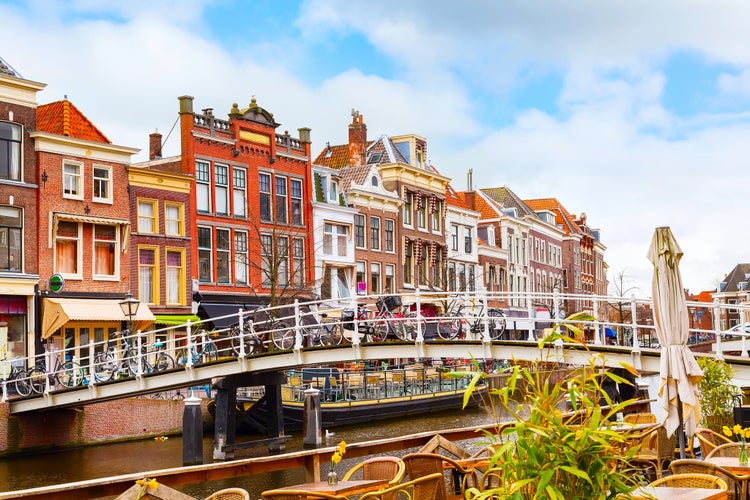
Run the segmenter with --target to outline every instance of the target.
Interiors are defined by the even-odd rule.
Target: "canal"
[[[182,466],[182,439],[177,436],[164,440],[154,439],[86,447],[49,453],[31,454],[0,460],[0,491],[10,491],[36,487]],[[341,440],[351,443],[410,434],[424,431],[456,428],[491,423],[494,417],[490,417],[483,407],[471,408],[411,417],[402,420],[376,421],[358,425],[332,429],[333,436],[324,439],[324,445],[334,446]],[[252,499],[257,499],[264,490],[291,484],[304,482],[304,471],[300,469],[248,476],[200,484],[182,485],[177,489],[200,500],[218,489],[230,487],[242,487],[249,491]],[[303,450],[302,432],[294,432],[286,448],[287,452]],[[237,451],[236,458],[245,458],[267,454],[266,447]],[[212,462],[212,436],[207,432],[204,438],[204,463]],[[337,468],[342,475],[360,458],[349,461],[345,458]],[[252,439],[254,436],[238,436],[238,441]]]

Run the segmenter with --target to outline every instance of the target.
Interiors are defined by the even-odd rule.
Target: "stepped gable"
[[[0,56],[0,74],[14,77],[19,78],[24,78],[19,74],[4,60]]]
[[[506,208],[516,208],[517,214],[519,218],[527,216],[535,218],[539,218],[533,210],[509,188],[505,186],[501,187],[495,188],[486,188],[480,189],[483,193]]]
[[[37,107],[37,130],[78,139],[101,143],[112,144],[110,140],[73,104],[66,99]]]
[[[540,199],[523,200],[525,203],[534,210],[547,210],[552,211],[555,215],[555,224],[563,229],[565,234],[576,233],[581,233],[582,231],[576,222],[574,218],[556,198],[544,198]]]

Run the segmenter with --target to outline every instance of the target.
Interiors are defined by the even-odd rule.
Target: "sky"
[[[164,155],[180,154],[177,130],[178,96],[193,95],[195,109],[213,108],[216,115],[225,117],[234,102],[246,107],[253,97],[282,124],[277,131],[311,127],[314,156],[327,144],[345,144],[352,108],[364,115],[369,137],[415,133],[428,139],[428,160],[460,190],[466,189],[466,171],[473,168],[475,188],[507,186],[524,199],[555,197],[573,214],[586,213],[591,227],[600,229],[611,281],[622,282],[638,296],[651,296],[652,267],[646,256],[656,226],[670,226],[684,254],[680,265],[684,286],[692,292],[714,289],[736,264],[749,261],[748,207],[750,128],[750,52],[747,48],[750,1],[634,0],[627,1],[443,0],[127,0],[0,0],[0,56],[26,79],[48,84],[39,95],[40,105],[67,97],[116,144],[144,150],[133,161],[146,160],[149,134],[157,129],[165,136]]]

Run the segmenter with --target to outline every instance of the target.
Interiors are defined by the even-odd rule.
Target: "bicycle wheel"
[[[249,356],[262,351],[262,343],[255,333],[252,329],[245,328],[245,335],[241,340],[240,335],[240,328],[236,325],[231,328],[229,333],[230,337],[230,342],[232,350],[235,356],[239,356],[241,344],[244,343],[245,356]]]
[[[323,320],[323,321],[319,329],[319,333],[318,337],[319,341],[322,346],[329,346],[340,345],[343,339],[343,335],[340,323],[333,319],[327,318]]]
[[[139,368],[139,357],[135,348],[128,348],[124,355],[126,359],[128,372],[130,376],[135,376],[138,374],[145,374],[151,372],[151,366],[148,362],[144,352],[140,357],[140,371]]]
[[[218,360],[218,352],[216,347],[214,343],[207,339],[201,352],[200,361],[202,363],[204,363]]]
[[[99,352],[95,354],[94,361],[94,377],[96,382],[101,382],[111,380],[117,371],[117,365],[111,353],[107,352]]]
[[[455,317],[457,318],[446,318],[438,322],[437,327],[437,332],[440,337],[445,340],[452,340],[458,338],[462,334],[463,326],[463,319]]]
[[[371,323],[372,329],[364,336],[368,342],[383,342],[387,339],[389,328],[389,323],[388,319],[383,316],[379,316]]]
[[[503,313],[498,309],[489,309],[488,312],[489,332],[490,338],[494,340],[499,339],[505,330],[506,326],[506,321]]]
[[[28,373],[25,369],[21,371],[18,371],[13,375],[16,393],[20,396],[29,396],[32,392],[32,388],[29,382]]]
[[[283,322],[277,322],[273,324],[271,333],[273,342],[277,349],[282,350],[288,350],[292,348],[294,344],[295,338],[294,330],[285,323]]]
[[[396,314],[391,314],[389,318],[390,332],[400,340],[412,340],[416,335],[417,318],[415,317],[413,322],[404,315],[398,313]]]
[[[28,370],[28,383],[30,386],[33,393],[37,394],[41,394],[45,391],[47,379],[47,375],[46,371],[42,368],[38,366],[34,366]]]
[[[173,358],[167,353],[161,350],[157,355],[154,366],[155,371],[162,371],[171,369],[175,367],[175,362]]]
[[[54,375],[57,382],[67,388],[72,388],[81,385],[83,381],[83,372],[81,366],[76,362],[72,361],[68,361],[63,363],[59,371]]]

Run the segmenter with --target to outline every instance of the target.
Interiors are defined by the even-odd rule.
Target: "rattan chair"
[[[733,441],[726,437],[718,433],[706,428],[697,428],[695,431],[695,436],[698,440],[700,445],[701,453],[704,458],[719,445],[732,443]]]
[[[732,442],[725,444],[719,445],[710,452],[708,454],[705,458],[716,457],[739,457],[740,449],[741,444]]]
[[[250,496],[248,492],[241,488],[227,488],[215,492],[204,499],[207,500],[250,500]]]
[[[747,482],[750,477],[737,475],[717,465],[700,460],[690,459],[683,459],[671,462],[669,467],[671,474],[688,474],[695,473],[712,475],[720,478],[726,482],[728,487],[727,494],[728,500],[741,499],[746,499]]]
[[[286,500],[316,500],[320,499],[327,500],[348,500],[346,496],[329,494],[320,492],[314,492],[303,490],[271,490],[261,493],[261,499]]]
[[[388,480],[388,487],[400,483],[405,475],[405,466],[403,461],[396,457],[384,456],[369,459],[359,463],[347,471],[343,478],[344,481],[354,479],[356,475],[364,480],[373,480],[377,479],[384,480]]]
[[[479,487],[479,474],[474,468],[465,468],[453,459],[438,454],[426,453],[412,453],[403,457],[407,474],[411,480],[439,472],[442,474],[446,471],[450,471],[452,480],[448,481],[453,488],[449,491],[445,480],[442,488],[438,489],[434,500],[460,499],[467,488],[472,487]]]
[[[624,423],[637,424],[649,424],[657,422],[656,416],[651,413],[633,413],[624,415],[623,420]]]
[[[677,474],[664,477],[653,482],[648,486],[656,487],[660,486],[675,487],[686,487],[712,489],[727,491],[728,487],[725,481],[718,477],[706,474],[691,473],[693,474]]]
[[[394,485],[386,489],[375,492],[368,492],[359,497],[359,500],[387,500],[393,498],[406,498],[410,500],[435,500],[438,496],[439,489],[444,488],[444,481],[442,473],[435,473],[406,482]]]
[[[666,428],[662,426],[658,426],[643,434],[640,443],[640,448],[635,456],[631,458],[631,463],[635,465],[640,464],[644,464],[648,467],[654,467],[656,479],[661,478],[665,462],[672,460],[674,456],[676,433],[671,436],[667,435]]]

